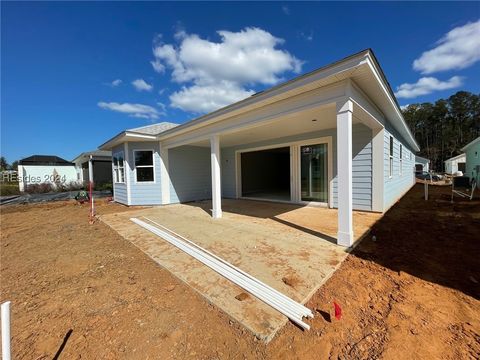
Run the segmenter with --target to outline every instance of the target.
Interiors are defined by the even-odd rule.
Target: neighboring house
[[[415,170],[417,171],[421,171],[428,172],[430,169],[430,160],[427,159],[419,156],[415,156]]]
[[[414,171],[414,153],[420,150],[406,123],[390,86],[372,51],[366,50],[311,72],[181,125],[163,123],[123,131],[98,148],[112,151],[115,200],[126,205],[161,205],[212,198],[212,217],[222,218],[222,198],[240,198],[287,202],[297,204],[314,204],[338,209],[338,244],[351,247],[353,240],[352,210],[385,212],[415,184]]]
[[[460,171],[465,174],[466,168],[465,169],[466,161],[466,157],[464,153],[461,154],[451,158],[444,161],[445,167],[445,173],[450,174],[454,174],[459,171]]]
[[[476,139],[469,143],[460,150],[465,153],[466,159],[466,163],[465,176],[468,176],[471,180],[476,179],[477,187],[480,188],[480,137],[477,137]]]
[[[29,185],[47,183],[51,184],[55,186],[60,184],[64,185],[68,185],[73,182],[77,182],[77,176],[74,164],[57,156],[47,155],[34,155],[18,161],[18,172],[19,190],[23,192],[26,190]]]
[[[71,161],[75,164],[77,175],[77,180],[87,184],[89,180],[89,168],[92,167],[93,182],[97,185],[112,183],[112,160],[111,151],[99,150],[85,152],[79,155]]]

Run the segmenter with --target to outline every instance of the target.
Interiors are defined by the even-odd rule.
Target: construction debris
[[[196,259],[245,290],[251,294],[289,318],[293,322],[307,331],[311,327],[303,321],[303,317],[313,318],[313,314],[310,309],[295,301],[252,276],[184,237],[157,223],[147,218],[146,220],[158,226],[155,226],[135,218],[129,219],[138,225],[160,237]]]

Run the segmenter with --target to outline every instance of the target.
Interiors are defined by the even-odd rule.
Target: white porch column
[[[168,156],[168,150],[161,142],[159,145],[160,168],[160,172],[161,194],[161,201],[162,205],[170,204],[170,184]]]
[[[348,247],[353,244],[353,228],[352,205],[352,120],[353,104],[351,100],[347,99],[345,101],[337,103],[337,161],[338,183],[338,223],[337,244]]]
[[[92,183],[93,183],[93,163],[92,154],[91,156],[90,154],[88,163],[89,175],[89,182]]]
[[[211,167],[212,189],[212,218],[222,218],[221,201],[221,179],[220,156],[220,142],[219,135],[214,135],[210,138],[211,150]]]

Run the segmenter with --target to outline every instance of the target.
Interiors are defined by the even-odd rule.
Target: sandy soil
[[[3,206],[1,210],[1,301],[12,300],[12,341],[14,359],[50,359],[61,351],[60,359],[245,359],[361,359],[374,358],[397,359],[472,359],[480,357],[480,201],[458,201],[452,206],[449,201],[449,188],[437,187],[430,189],[430,202],[422,200],[423,185],[418,185],[374,226],[375,242],[370,237],[362,242],[307,305],[317,313],[310,332],[303,332],[289,322],[267,346],[189,289],[102,223],[87,225],[88,209],[68,202],[35,205]],[[98,212],[104,214],[124,210],[120,205],[98,204]],[[339,321],[333,317],[333,300],[342,305],[343,315]]]

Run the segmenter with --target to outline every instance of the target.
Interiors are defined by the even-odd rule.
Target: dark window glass
[[[150,181],[154,181],[154,171],[153,167],[141,167],[136,169],[137,175],[137,182],[143,182]]]
[[[393,156],[393,137],[390,137],[390,156]]]
[[[138,166],[149,166],[153,165],[153,152],[151,151],[136,151],[135,154],[135,165]]]

